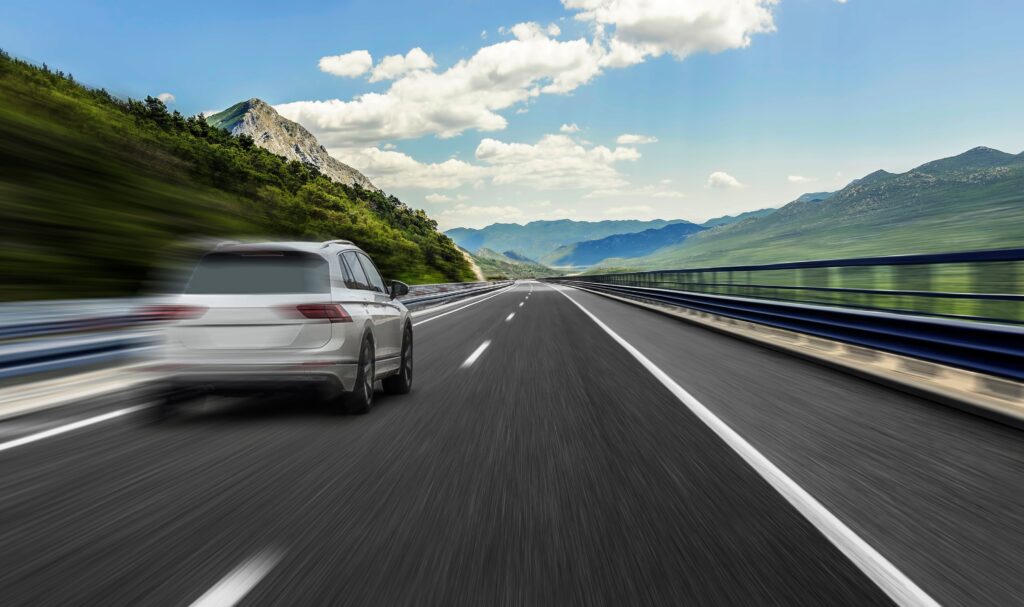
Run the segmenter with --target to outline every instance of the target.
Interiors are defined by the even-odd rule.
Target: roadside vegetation
[[[118,99],[104,90],[81,86],[71,75],[19,61],[0,51],[0,242],[0,300],[118,296],[134,295],[178,264],[183,246],[198,239],[272,238],[314,240],[349,239],[371,254],[385,276],[413,283],[450,282],[474,279],[469,265],[453,243],[422,210],[413,210],[393,196],[335,183],[308,165],[284,159],[255,146],[253,140],[210,127],[201,116],[185,117],[151,96],[143,101]]]

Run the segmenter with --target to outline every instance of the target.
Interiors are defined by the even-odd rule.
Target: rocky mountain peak
[[[244,134],[251,136],[257,145],[275,154],[314,166],[333,181],[348,185],[359,185],[366,189],[379,191],[362,173],[330,156],[311,133],[301,125],[282,116],[269,104],[257,97],[234,105],[221,112],[205,118],[211,126],[227,130],[236,136]]]

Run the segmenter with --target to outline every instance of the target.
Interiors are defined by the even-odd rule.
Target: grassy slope
[[[386,276],[414,283],[470,280],[474,277],[464,256],[422,211],[413,211],[393,197],[336,184],[305,165],[287,161],[195,119],[168,114],[160,101],[122,102],[101,91],[84,88],[63,75],[0,56],[0,249],[0,300],[131,295],[168,265],[182,243],[202,237],[255,237],[309,239],[349,238],[371,253]]]
[[[825,202],[793,202],[767,217],[751,219],[696,235],[678,246],[665,248],[647,257],[627,260],[606,260],[604,269],[646,269],[711,266],[844,257],[954,251],[1024,246],[1024,155],[1015,156],[990,150],[973,150],[959,156],[927,164],[900,175],[878,172],[846,187]]]
[[[473,258],[481,269],[487,279],[506,279],[535,278],[559,274],[550,268],[534,262],[515,260],[495,251],[486,248],[482,248],[472,253]]]

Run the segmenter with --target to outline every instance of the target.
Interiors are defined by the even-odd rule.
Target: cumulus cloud
[[[802,184],[812,182],[816,180],[812,177],[809,177],[797,175],[791,175],[787,177],[787,182],[797,184]]]
[[[358,50],[339,55],[321,57],[318,64],[320,71],[342,77],[355,78],[369,71],[373,64],[373,60],[371,54],[366,50]]]
[[[604,35],[604,28],[610,28],[609,53],[604,63],[610,67],[622,67],[640,62],[649,56],[657,57],[667,53],[681,59],[698,52],[717,52],[749,46],[753,34],[775,31],[772,9],[778,0],[690,0],[683,2],[676,0],[561,0],[566,9],[579,11],[574,18],[594,24],[599,35]]]
[[[522,23],[498,30],[514,38],[485,46],[444,71],[436,71],[433,59],[420,49],[384,58],[374,69],[369,51],[358,51],[320,59],[320,70],[340,76],[355,77],[372,70],[370,81],[394,80],[384,93],[365,93],[347,101],[338,99],[298,101],[275,106],[281,114],[306,126],[328,147],[357,147],[388,140],[416,138],[428,135],[450,138],[468,130],[487,132],[502,130],[508,125],[502,110],[525,111],[527,103],[543,95],[567,95],[600,75],[605,68],[624,68],[667,53],[681,59],[697,51],[715,52],[749,46],[753,34],[774,31],[772,11],[777,0],[561,0],[565,8],[575,12],[575,18],[593,25],[592,36],[560,41],[561,30],[557,24]]]
[[[435,68],[436,64],[433,58],[420,48],[412,48],[405,56],[399,54],[386,56],[373,68],[369,82],[376,82],[386,80],[392,80],[402,75],[415,70],[427,70]]]
[[[580,131],[580,127],[579,127],[574,123],[570,124],[562,124],[559,130],[562,133],[567,134],[576,133]]]
[[[372,147],[358,149],[338,148],[329,150],[332,156],[360,170],[382,188],[454,189],[462,186],[487,184],[523,186],[541,190],[575,189],[604,190],[626,187],[627,181],[616,167],[618,163],[637,160],[641,155],[635,148],[618,146],[614,148],[584,144],[562,134],[547,134],[535,143],[507,142],[485,137],[475,150],[476,163],[453,159],[438,163],[423,163],[404,153]],[[426,198],[430,202],[441,202],[440,197],[433,201],[429,196],[442,196],[434,192]],[[663,193],[651,193],[660,198]],[[449,200],[463,200],[457,197]]]
[[[330,154],[345,163],[357,168],[371,179],[379,187],[386,188],[453,189],[473,182],[485,176],[486,172],[484,168],[456,159],[451,159],[438,163],[423,163],[404,153],[369,147],[356,150],[346,148],[329,150]]]
[[[634,134],[622,134],[616,139],[616,143],[620,145],[634,145],[654,143],[658,141],[657,137]]]
[[[545,94],[568,94],[600,74],[599,61],[606,51],[599,42],[583,39],[562,41],[551,38],[552,29],[533,24],[520,24],[511,30],[515,38],[481,48],[472,56],[441,72],[420,68],[401,74],[385,93],[366,93],[351,100],[299,101],[275,106],[281,114],[306,126],[329,147],[364,145],[390,139],[415,138],[431,134],[449,138],[470,129],[492,131],[505,129],[508,121],[498,112]],[[351,61],[331,61],[329,67],[357,75],[369,69],[369,61],[354,65]]]
[[[164,92],[157,95],[157,98],[166,104],[170,104],[176,102],[176,96],[169,92]]]
[[[482,140],[475,151],[476,158],[488,166],[493,183],[518,185],[540,189],[592,189],[622,187],[628,183],[615,167],[618,162],[638,160],[641,154],[634,148],[624,147],[609,148],[604,146],[588,147],[563,134],[549,134],[541,138],[536,144],[518,143],[507,143],[489,138]]]
[[[745,187],[734,177],[723,171],[715,171],[710,174],[707,180],[706,187],[720,189],[728,189]]]

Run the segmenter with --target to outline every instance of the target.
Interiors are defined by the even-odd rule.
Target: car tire
[[[158,389],[153,394],[152,403],[143,409],[146,421],[153,424],[158,424],[172,420],[180,414],[180,410],[182,398],[177,396],[167,389]]]
[[[382,381],[382,385],[385,392],[389,394],[406,394],[411,391],[413,370],[413,334],[411,326],[407,325],[403,333],[400,368],[397,374],[386,378]]]
[[[375,383],[375,356],[372,338],[368,334],[361,343],[356,381],[352,391],[345,396],[345,412],[353,414],[366,414],[372,409]]]

